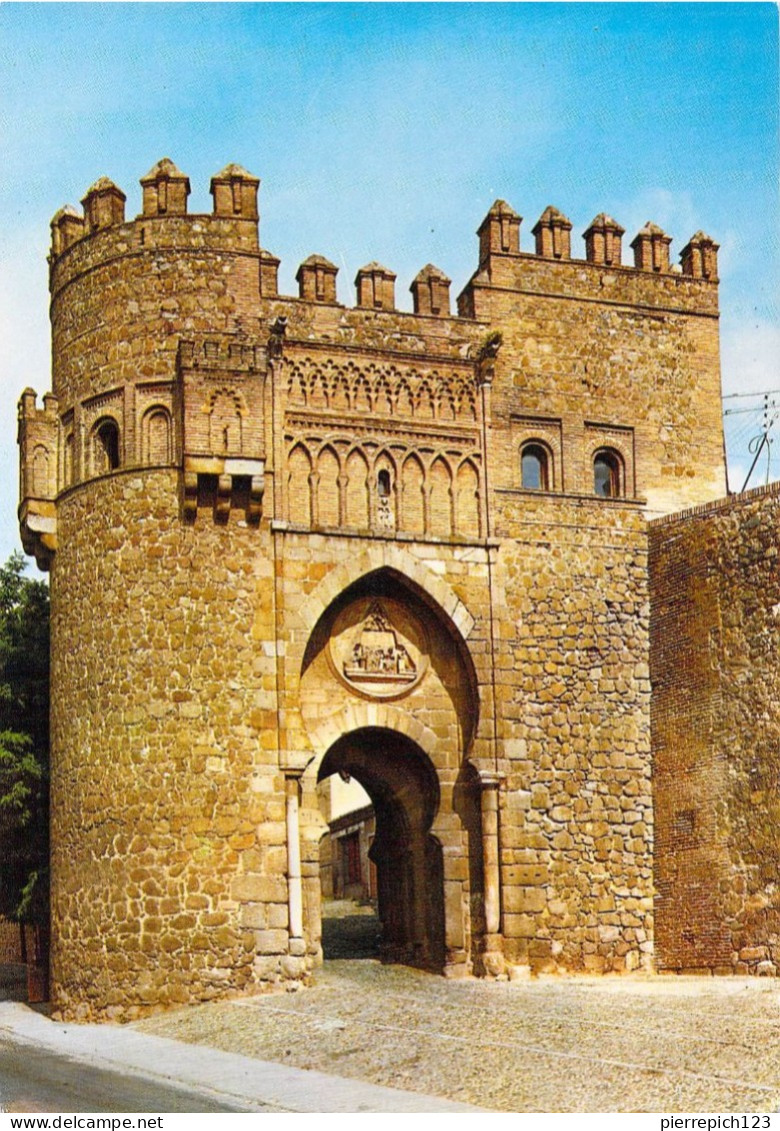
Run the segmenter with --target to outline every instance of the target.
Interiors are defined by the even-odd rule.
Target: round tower
[[[265,453],[263,421],[265,346],[256,340],[263,256],[258,246],[257,178],[231,164],[210,182],[215,205],[210,215],[187,214],[189,179],[166,158],[142,178],[143,209],[134,220],[125,220],[125,194],[104,177],[83,198],[83,216],[66,207],[53,219],[50,273],[54,393],[43,412],[25,406],[47,451],[46,473],[24,493],[34,496],[32,524],[28,545],[51,570],[53,632],[52,873],[53,924],[52,967],[55,1003],[67,1016],[133,1015],[150,1007],[223,995],[278,976],[283,953],[289,977],[301,975],[306,959],[287,954],[283,783],[267,736],[276,734],[272,658],[257,654],[262,620],[271,620],[271,554],[260,518]],[[246,889],[260,869],[263,892]]]

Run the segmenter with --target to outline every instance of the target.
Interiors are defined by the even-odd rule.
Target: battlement
[[[134,220],[125,220],[126,194],[107,177],[100,177],[82,197],[82,214],[67,204],[51,220],[51,288],[53,294],[81,273],[117,257],[165,250],[176,254],[232,252],[255,255],[259,259],[254,290],[256,300],[278,298],[278,258],[260,248],[258,232],[258,193],[260,180],[238,164],[229,164],[210,179],[213,207],[210,214],[188,213],[189,179],[169,158],[162,158],[141,178],[142,210]],[[665,278],[668,292],[671,279],[717,283],[717,244],[701,230],[682,248],[680,264],[671,263],[670,254],[671,237],[649,220],[631,242],[633,265],[622,264],[623,227],[604,212],[598,214],[584,231],[585,259],[572,257],[572,221],[556,207],[548,205],[532,229],[535,242],[532,253],[521,249],[522,218],[505,200],[496,200],[478,229],[479,247],[478,269],[458,300],[458,317],[475,318],[473,286],[516,286],[517,269],[532,274],[534,261],[561,265],[576,284],[589,285],[578,271],[584,263],[601,270]],[[385,312],[396,311],[395,272],[373,261],[359,270],[355,279],[355,307]],[[322,255],[310,255],[297,269],[298,297],[306,302],[339,305],[336,290],[337,267]],[[449,277],[428,263],[410,284],[415,315],[450,317]]]

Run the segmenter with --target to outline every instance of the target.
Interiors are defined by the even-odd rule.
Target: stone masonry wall
[[[657,948],[660,969],[775,974],[780,966],[780,652],[778,637],[780,618],[780,486],[773,484],[650,526],[651,569],[654,783],[656,816]]]
[[[505,933],[512,957],[535,968],[616,971],[650,967],[653,953],[652,812],[649,724],[650,689],[647,662],[648,609],[646,579],[646,541],[642,511],[627,504],[570,503],[564,508],[544,498],[533,502],[519,492],[503,495],[499,522],[508,534],[499,551],[498,644],[495,669],[498,727],[507,770],[506,790],[502,796],[502,879]]]

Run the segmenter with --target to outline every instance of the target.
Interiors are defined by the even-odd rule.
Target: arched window
[[[547,449],[538,443],[529,443],[522,448],[521,457],[521,484],[524,489],[545,491],[549,489],[549,459]]]
[[[593,463],[594,473],[594,492],[598,497],[607,498],[619,497],[623,495],[623,472],[622,461],[618,453],[610,449],[601,449],[595,454]]]
[[[379,499],[389,499],[391,492],[391,479],[389,470],[385,469],[381,469],[378,473],[377,478],[377,491]]]
[[[116,469],[120,466],[120,446],[119,427],[113,419],[105,419],[96,426],[93,435],[93,472],[98,475]]]

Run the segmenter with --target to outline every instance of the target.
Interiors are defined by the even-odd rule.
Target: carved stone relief
[[[383,699],[396,698],[409,692],[420,682],[428,666],[428,646],[424,628],[398,601],[384,598],[362,598],[343,610],[335,620],[329,644],[328,657],[331,668],[340,681],[366,697]]]

